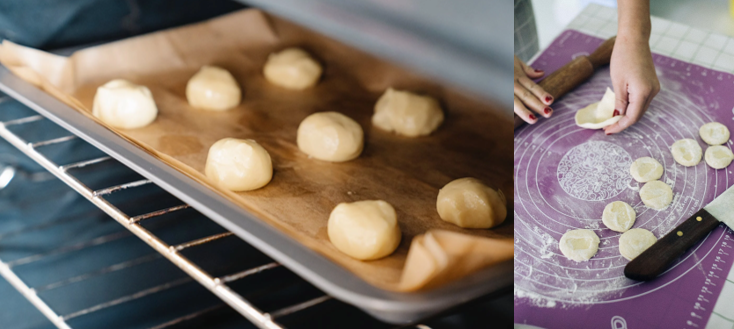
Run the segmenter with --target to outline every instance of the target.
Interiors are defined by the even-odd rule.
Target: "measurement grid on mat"
[[[734,74],[734,38],[704,30],[694,28],[678,23],[652,16],[652,30],[650,40],[650,45],[653,52],[715,70]],[[616,9],[595,4],[590,4],[566,27],[594,36],[605,39],[615,35],[617,31],[617,16]],[[722,264],[722,271],[728,275],[719,297],[714,307],[712,315],[706,327],[708,329],[716,329],[723,328],[734,329],[734,273],[734,266]],[[734,252],[734,237],[728,234],[717,252],[723,253]],[[710,275],[716,275],[717,268],[711,268]]]

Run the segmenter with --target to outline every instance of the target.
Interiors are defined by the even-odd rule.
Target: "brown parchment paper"
[[[157,119],[149,126],[133,130],[110,129],[248,210],[298,241],[347,268],[368,282],[384,289],[408,291],[437,286],[486,266],[511,259],[513,251],[512,197],[512,124],[496,110],[409,72],[283,20],[252,9],[238,12],[205,22],[128,39],[82,50],[67,58],[24,47],[5,41],[0,48],[0,61],[15,74],[39,87],[103,125],[91,115],[93,98],[97,87],[112,79],[123,78],[150,87],[159,111]],[[383,259],[365,262],[352,259],[336,250],[327,238],[326,225],[331,210],[339,203],[383,198],[396,208],[403,239],[395,253]],[[203,174],[208,148],[223,137],[253,138],[270,152],[274,166],[274,177],[266,187],[254,191],[235,193],[213,186]],[[440,220],[435,207],[438,190],[452,179],[474,176],[508,196],[509,217],[504,224],[490,230],[466,230]],[[338,111],[356,120],[365,130],[365,148],[360,158],[344,163],[329,163],[309,158],[296,147],[296,132],[300,121],[310,114],[318,111]],[[444,124],[430,137],[406,138],[374,128],[370,122],[375,102],[388,86],[428,94],[440,100],[446,115]],[[213,112],[194,109],[186,102],[185,87],[188,79],[204,64],[221,66],[232,73],[243,90],[243,101],[237,108],[224,112]],[[269,84],[261,73],[267,54],[289,46],[303,47],[324,65],[324,73],[318,85],[305,91],[291,91]]]

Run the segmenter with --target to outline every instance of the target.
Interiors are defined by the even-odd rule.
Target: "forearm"
[[[647,44],[649,40],[651,28],[649,0],[618,0],[618,33],[617,38],[626,42],[641,43]]]

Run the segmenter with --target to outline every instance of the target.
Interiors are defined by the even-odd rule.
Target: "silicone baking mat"
[[[734,238],[731,231],[721,226],[679,259],[670,270],[652,282],[642,283],[626,279],[622,271],[627,262],[618,252],[619,233],[606,229],[600,219],[604,205],[619,200],[629,203],[638,212],[635,227],[646,228],[660,238],[734,183],[731,167],[716,171],[703,163],[687,168],[674,163],[668,147],[675,141],[684,138],[695,138],[705,151],[706,146],[698,136],[698,128],[706,122],[719,121],[734,131],[734,76],[654,53],[654,60],[662,89],[641,121],[620,134],[607,136],[600,130],[581,129],[573,123],[576,109],[600,100],[611,81],[608,68],[601,69],[587,82],[555,103],[553,117],[515,131],[515,275],[515,322],[550,328],[705,328],[734,260]],[[665,172],[661,179],[674,189],[673,203],[661,212],[643,206],[638,193],[641,186],[629,176],[629,166],[633,160],[643,156],[653,157],[663,164]],[[533,63],[534,67],[551,73],[576,56],[591,53],[604,40],[570,30],[561,34]],[[599,251],[590,261],[578,263],[566,259],[558,249],[558,241],[564,232],[578,228],[593,229],[601,239]]]

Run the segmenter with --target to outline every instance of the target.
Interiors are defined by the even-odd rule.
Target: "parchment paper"
[[[503,225],[490,230],[466,230],[440,220],[435,207],[438,189],[455,178],[475,177],[508,195],[508,213],[512,214],[512,124],[494,109],[397,67],[280,19],[252,9],[238,12],[205,22],[128,39],[82,50],[67,58],[24,47],[5,41],[0,48],[0,62],[16,74],[91,117],[92,102],[97,87],[112,79],[123,78],[150,87],[160,113],[150,126],[133,130],[111,129],[176,168],[232,200],[302,243],[347,268],[368,282],[384,289],[406,291],[436,286],[492,264],[511,259],[513,250],[513,227],[511,214]],[[352,259],[336,250],[327,238],[326,225],[331,210],[339,203],[383,198],[395,207],[403,235],[401,244],[394,254],[383,259],[365,262]],[[266,187],[254,191],[235,193],[213,186],[203,174],[208,148],[223,137],[253,138],[270,152],[274,166],[274,177]],[[296,147],[296,132],[300,121],[313,112],[338,111],[356,120],[365,130],[365,148],[360,158],[344,163],[331,163],[309,158]],[[446,114],[444,124],[430,137],[405,138],[374,128],[370,121],[375,102],[388,86],[428,94],[439,99]],[[243,90],[243,101],[237,108],[224,112],[213,112],[194,109],[186,102],[185,87],[188,80],[203,64],[222,66],[234,75]],[[261,73],[267,54],[289,46],[303,47],[324,65],[324,73],[318,85],[305,91],[291,91],[269,84]]]

